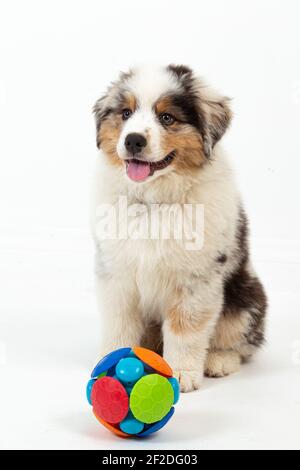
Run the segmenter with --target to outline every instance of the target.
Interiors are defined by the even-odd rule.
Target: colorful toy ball
[[[134,436],[145,437],[159,430],[166,425],[174,413],[174,406],[179,398],[179,385],[177,379],[173,377],[172,369],[162,357],[150,350],[140,347],[122,348],[114,351],[102,358],[93,370],[86,389],[87,400],[93,407],[93,413],[100,423],[117,435],[123,437],[130,437]]]

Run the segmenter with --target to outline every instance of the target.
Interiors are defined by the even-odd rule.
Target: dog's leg
[[[206,361],[205,374],[210,377],[222,377],[238,371],[240,367],[241,362],[249,359],[261,346],[264,342],[265,319],[267,306],[267,299],[262,285],[254,272],[245,266],[240,271],[237,276],[233,275],[227,282],[225,290],[225,294],[223,310],[219,318],[213,335],[211,339],[209,352]]]
[[[197,294],[192,293],[190,289],[184,294],[182,290],[180,301],[167,312],[163,327],[164,356],[171,366],[180,382],[180,387],[183,392],[188,392],[199,388],[203,379],[205,362],[210,340],[222,306],[222,296],[215,291],[215,295],[212,296],[213,301],[207,303],[205,308],[201,299],[199,289]]]
[[[102,277],[97,276],[96,281],[96,289],[98,302],[102,320],[102,346],[101,353],[102,355],[121,347],[131,347],[140,343],[143,332],[143,324],[138,305],[138,295],[134,280],[127,277],[108,276]]]

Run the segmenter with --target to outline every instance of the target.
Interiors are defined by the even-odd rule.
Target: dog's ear
[[[200,86],[199,91],[200,101],[199,105],[204,123],[203,128],[204,133],[203,137],[204,143],[204,151],[207,158],[209,158],[215,145],[223,136],[230,124],[232,117],[232,113],[229,105],[230,99],[226,97],[218,95],[215,91],[205,86]]]
[[[111,112],[111,108],[109,106],[109,99],[107,94],[97,100],[93,108],[93,112],[95,117],[96,127],[96,133],[97,137],[96,138],[97,146],[99,149],[101,145],[100,136],[100,128],[103,121],[110,113]]]
[[[197,108],[196,113],[198,116],[196,120],[196,125],[202,137],[205,157],[209,158],[216,143],[222,138],[232,119],[232,114],[229,105],[230,99],[220,95],[214,90],[206,85],[200,77],[197,77],[189,67],[184,65],[171,65],[167,67],[177,78],[187,96],[191,96],[196,103]]]
[[[107,89],[105,94],[101,98],[97,100],[93,108],[94,115],[95,115],[97,135],[97,146],[99,149],[101,145],[100,136],[100,130],[102,122],[119,106],[123,95],[126,90],[126,85],[129,79],[132,77],[133,71],[129,70],[128,72],[120,72],[118,79],[110,84]]]

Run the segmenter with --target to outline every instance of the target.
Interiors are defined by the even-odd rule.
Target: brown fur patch
[[[249,315],[243,315],[241,314],[238,316],[229,312],[224,316],[222,315],[219,319],[211,343],[211,348],[216,349],[233,349],[237,348],[240,344],[244,342],[245,336],[249,331],[250,321]]]
[[[160,98],[155,104],[154,108],[157,115],[159,115],[162,113],[166,112],[170,112],[171,102],[171,100],[169,96],[165,96],[165,97]]]
[[[162,355],[163,351],[163,339],[162,335],[161,324],[152,323],[148,325],[147,326],[145,332],[141,340],[141,346],[152,350],[156,352],[161,355]]]
[[[175,117],[175,122],[163,130],[162,135],[162,150],[164,155],[168,155],[172,151],[176,150],[176,157],[173,164],[178,170],[183,170],[195,168],[199,168],[205,160],[203,141],[201,134],[195,127],[187,123],[187,111],[183,107],[178,105],[178,97],[169,95],[160,98],[155,105],[155,111],[158,116],[164,113],[168,113]]]
[[[164,113],[168,113],[175,117],[178,121],[184,120],[184,116],[181,109],[178,106],[174,105],[173,101],[171,96],[166,96],[164,97],[163,97],[157,101],[154,107],[155,113],[159,116]],[[172,126],[172,127],[176,127],[176,123]]]
[[[166,155],[175,150],[176,154],[175,158],[172,164],[180,171],[191,169],[199,168],[206,160],[203,149],[203,142],[201,136],[198,131],[189,125],[183,125],[179,123],[175,123],[170,130],[166,130],[162,136],[162,144],[163,154]]]
[[[172,126],[169,127],[174,128],[178,128],[179,123],[183,124],[185,122],[186,118],[184,114],[182,109],[174,103],[173,97],[171,96],[166,95],[158,100],[155,104],[154,109],[157,115],[158,116],[159,116],[164,113],[166,113],[170,114],[175,117],[176,121],[175,122]]]
[[[110,159],[111,163],[117,166],[123,166],[123,162],[119,157],[116,149],[119,138],[121,131],[122,125],[122,121],[121,116],[110,116],[104,120],[100,128],[97,137],[97,142],[99,147],[101,144],[101,147],[108,157]]]
[[[174,334],[179,335],[183,335],[197,331],[199,331],[205,327],[207,323],[210,319],[213,314],[209,311],[196,315],[194,314],[192,315],[178,307],[173,307],[167,314],[167,319],[169,323],[170,327]]]
[[[123,162],[118,156],[116,149],[123,125],[122,114],[122,109],[129,109],[133,112],[135,111],[137,104],[135,96],[129,93],[125,93],[122,98],[122,100],[120,103],[120,109],[116,110],[103,119],[98,131],[97,138],[97,145],[102,148],[112,163],[117,166],[123,166]]]
[[[124,95],[122,103],[122,108],[125,109],[129,109],[133,112],[136,110],[137,104],[135,96],[132,94],[127,92]]]

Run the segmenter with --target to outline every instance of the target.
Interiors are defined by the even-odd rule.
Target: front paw
[[[176,377],[180,384],[180,388],[181,392],[191,392],[191,391],[199,389],[202,383],[203,378],[203,374],[199,371],[195,370],[175,370],[174,373],[174,377]]]

